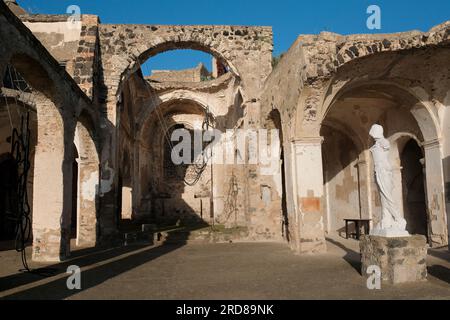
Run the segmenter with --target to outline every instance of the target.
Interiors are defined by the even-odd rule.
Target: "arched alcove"
[[[36,147],[31,146],[33,152],[30,156],[30,160],[33,161],[29,177],[33,179],[32,188],[28,198],[32,213],[33,259],[40,261],[59,261],[70,254],[70,220],[71,208],[70,201],[72,174],[72,164],[70,160],[74,151],[66,144],[66,140],[70,135],[70,124],[66,122],[62,104],[62,96],[57,94],[53,80],[49,75],[43,65],[24,53],[11,54],[9,62],[9,79],[13,84],[12,88],[3,88],[2,91],[11,89],[12,99],[18,104],[18,99],[25,98],[26,102],[21,104],[22,107],[28,103],[31,107],[26,109],[32,110],[30,114],[30,143],[35,142]],[[21,108],[13,108],[8,111],[15,115]],[[16,123],[12,125],[20,131],[21,125]],[[15,85],[20,82],[26,84],[26,91],[22,85]],[[51,180],[52,186],[47,185]]]
[[[138,173],[138,181],[134,185],[137,192],[137,207],[141,217],[146,217],[160,223],[169,223],[181,219],[184,223],[209,222],[211,218],[212,176],[213,170],[211,164],[206,164],[201,168],[194,164],[175,164],[171,156],[173,147],[180,142],[172,141],[172,133],[177,130],[182,130],[187,132],[190,138],[190,145],[194,150],[195,139],[202,138],[205,129],[204,125],[206,117],[211,117],[202,106],[193,100],[169,100],[156,107],[143,122],[139,130]],[[196,155],[191,153],[192,159],[196,159]],[[199,147],[204,150],[204,144]]]
[[[420,196],[426,199],[427,220],[433,221],[426,231],[432,245],[441,245],[446,243],[445,204],[439,201],[439,207],[435,206],[436,199],[442,199],[444,193],[443,186],[442,164],[440,156],[439,131],[434,115],[427,106],[427,102],[422,102],[408,91],[394,84],[375,82],[362,82],[344,86],[324,113],[322,124],[321,134],[325,139],[323,146],[324,164],[324,171],[329,172],[330,163],[335,163],[344,156],[348,159],[349,167],[357,169],[352,175],[345,175],[346,169],[337,170],[334,178],[326,177],[325,181],[332,179],[339,179],[338,183],[332,187],[336,195],[340,189],[348,208],[337,205],[338,197],[327,197],[327,204],[332,210],[329,214],[339,216],[336,227],[331,228],[331,232],[342,231],[343,217],[356,218],[351,215],[357,215],[357,208],[360,208],[360,218],[372,218],[375,225],[380,214],[380,204],[375,183],[373,177],[372,159],[367,150],[373,143],[368,134],[371,126],[376,123],[382,125],[385,130],[385,135],[392,143],[391,147],[397,154],[397,160],[393,159],[393,173],[396,180],[394,191],[400,208],[408,216],[411,210],[403,207],[404,199],[409,197],[407,191],[402,186],[409,178],[410,169],[402,174],[401,162],[412,160],[417,165],[418,159],[424,159],[425,173],[425,187]],[[336,143],[331,143],[331,136],[341,134],[345,135],[349,141],[337,147],[334,157],[328,156],[331,146],[336,146]],[[417,137],[412,141],[420,143],[420,148],[405,149],[410,153],[406,155],[402,153],[407,143],[412,137]],[[412,232],[422,232],[423,225],[419,228],[415,226],[410,227]],[[352,194],[359,195],[353,199],[347,197]],[[356,141],[355,147],[351,147],[351,140]],[[405,138],[399,139],[402,135],[410,138]],[[413,197],[418,199],[418,194]],[[413,225],[414,220],[410,219]]]

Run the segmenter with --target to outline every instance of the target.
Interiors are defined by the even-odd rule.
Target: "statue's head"
[[[384,131],[383,127],[377,124],[374,124],[371,128],[370,132],[369,133],[370,136],[375,139],[383,139],[384,137]]]

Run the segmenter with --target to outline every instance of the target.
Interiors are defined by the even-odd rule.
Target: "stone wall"
[[[360,243],[362,267],[361,274],[365,277],[373,275],[374,270],[369,268],[374,266],[379,268],[382,280],[391,284],[398,284],[414,282],[426,281],[427,277],[427,268],[426,264],[427,250],[426,238],[422,236],[416,236],[401,238],[389,238],[369,236],[363,236]]]
[[[93,97],[94,83],[96,81],[98,64],[97,60],[99,55],[98,40],[98,30],[99,20],[97,16],[93,15],[80,15],[80,21],[71,21],[68,15],[45,15],[38,14],[34,15],[21,15],[20,17],[23,22],[33,33],[59,63],[64,66],[66,70],[85,93],[91,98]]]
[[[86,96],[75,82],[23,23],[7,9],[4,3],[0,1],[0,74],[4,74],[8,64],[13,66],[33,89],[34,101],[37,113],[37,144],[34,159],[34,185],[32,206],[33,214],[33,257],[40,261],[58,261],[70,255],[69,239],[70,221],[71,214],[69,205],[72,197],[71,191],[73,151],[70,147],[73,142],[76,121],[81,112],[85,112],[91,119],[92,124],[98,123],[98,112],[92,107],[90,99]],[[53,184],[49,187],[49,180]]]
[[[170,26],[148,25],[100,25],[100,37],[103,67],[105,75],[105,83],[108,89],[108,95],[113,99],[120,90],[122,83],[148,59],[157,54],[172,49],[191,49],[205,51],[225,62],[233,73],[239,76],[246,88],[248,99],[258,98],[262,84],[271,71],[272,30],[268,27],[210,26]],[[111,100],[111,108],[116,103]]]
[[[152,73],[147,79],[158,82],[168,82],[166,81],[175,82],[199,82],[207,80],[210,80],[211,75],[201,62],[196,68],[180,70],[152,70]]]
[[[212,109],[222,110],[216,115],[222,129],[229,129],[257,127],[259,122],[259,97],[263,83],[271,70],[272,34],[271,28],[265,27],[213,26],[167,26],[145,25],[100,25],[100,34],[104,86],[107,97],[105,107],[109,121],[114,124],[118,121],[117,115],[117,99],[127,84],[145,60],[159,53],[174,49],[190,49],[206,51],[219,59],[230,69],[230,76],[226,75],[218,79],[192,86],[187,86],[178,82],[169,86],[164,84],[155,87],[178,88],[173,93],[174,99],[178,94],[180,99],[190,99]],[[214,181],[215,187],[220,190],[214,200],[215,211],[222,212],[226,206],[226,190],[233,171],[237,174],[239,187],[238,208],[243,221],[250,225],[263,220],[251,218],[249,212],[252,211],[255,216],[265,216],[269,213],[255,211],[257,207],[264,211],[260,203],[259,192],[254,194],[246,185],[257,186],[247,181],[247,176],[255,176],[246,172],[246,165],[235,168],[231,165],[223,170],[217,169],[219,179]],[[159,100],[148,95],[147,84],[136,90],[135,96],[141,96],[140,101],[129,102],[136,108],[136,120],[147,119],[146,114],[140,114],[139,109],[146,110],[154,104],[150,99]],[[103,163],[117,164],[115,141],[104,147],[110,151],[104,154]],[[256,228],[262,236],[267,240],[265,222]],[[136,156],[140,151],[135,147],[134,156],[136,162]],[[139,186],[135,186],[136,193],[140,195]],[[271,227],[273,235],[278,227]],[[137,173],[136,178],[144,173]],[[116,196],[111,194],[113,200]],[[154,88],[149,88],[152,93]]]

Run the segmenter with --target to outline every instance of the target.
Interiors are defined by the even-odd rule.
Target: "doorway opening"
[[[15,239],[16,229],[15,217],[18,215],[16,211],[18,198],[17,196],[18,174],[16,162],[10,153],[0,155],[0,241],[11,240]]]
[[[424,180],[425,182],[423,162],[424,156],[421,148],[414,139],[410,139],[406,144],[403,149],[400,156],[402,171],[402,178],[404,213],[404,217],[407,222],[407,231],[412,234],[428,235],[428,224]]]

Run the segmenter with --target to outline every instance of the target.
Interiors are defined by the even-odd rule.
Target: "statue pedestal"
[[[407,230],[402,230],[394,228],[386,229],[378,229],[376,228],[370,232],[370,233],[371,236],[375,236],[391,238],[405,237],[409,237],[410,235]]]
[[[360,242],[362,269],[362,275],[368,278],[367,269],[371,266],[378,266],[381,271],[381,276],[383,281],[392,284],[397,284],[411,282],[425,281],[427,277],[426,261],[428,245],[424,236],[417,235],[405,237],[384,237],[371,235],[369,236],[362,236]]]

